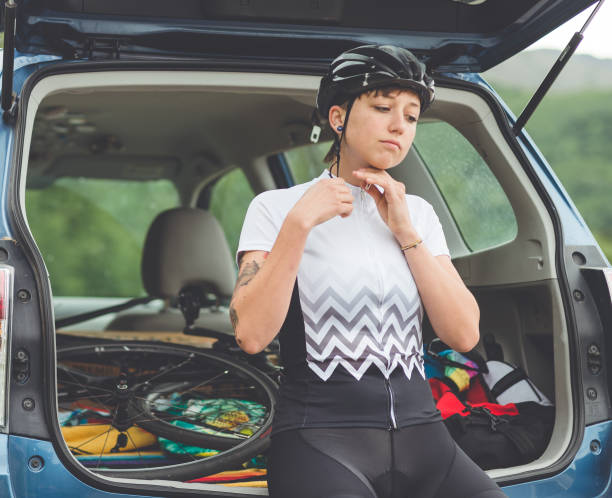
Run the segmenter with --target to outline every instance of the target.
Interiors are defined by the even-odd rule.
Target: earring
[[[337,127],[338,132],[339,131],[343,131],[343,129],[344,129],[342,125],[341,125]]]

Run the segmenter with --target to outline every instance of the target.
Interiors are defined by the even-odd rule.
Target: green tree
[[[546,158],[568,192],[608,258],[612,261],[612,211],[609,200],[612,187],[612,108],[612,91],[584,91],[586,92],[548,94],[544,99],[526,125],[526,129]],[[500,87],[496,89],[514,113],[518,116],[530,98],[531,93],[507,87]]]

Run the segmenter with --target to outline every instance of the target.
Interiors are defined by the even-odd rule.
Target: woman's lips
[[[401,148],[398,142],[391,140],[383,140],[382,143],[387,145],[388,146],[393,148],[396,150],[400,150]]]

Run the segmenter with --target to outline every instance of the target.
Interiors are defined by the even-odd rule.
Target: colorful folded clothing
[[[173,420],[172,424],[192,430],[218,436],[241,438],[245,435],[250,436],[255,432],[263,421],[267,413],[265,406],[252,401],[228,398],[210,399],[194,399],[184,394],[174,393],[168,398],[159,398],[154,401],[155,409],[180,417],[186,414],[190,418],[197,421],[198,425],[188,423],[182,420]]]
[[[180,463],[174,458],[170,458],[162,451],[147,451],[131,452],[121,453],[114,453],[98,455],[75,455],[75,457],[80,463],[86,467],[102,469],[133,468],[139,468],[155,466],[170,465]]]
[[[187,445],[183,444],[160,437],[158,439],[160,447],[167,452],[178,455],[189,455],[203,458],[218,454],[220,452],[214,449],[210,449]]]
[[[250,482],[228,483],[220,483],[225,486],[238,487],[254,487],[267,488],[267,481],[250,481]]]
[[[108,422],[111,415],[110,410],[97,407],[81,407],[73,406],[74,410],[70,411],[58,411],[58,418],[61,426],[70,426],[90,424],[103,424]]]
[[[267,413],[266,408],[262,405],[252,401],[241,400],[229,398],[211,399],[193,399],[175,392],[168,399],[159,398],[154,401],[156,410],[165,412],[175,416],[180,417],[186,414],[198,424],[193,424],[184,420],[173,420],[169,422],[178,427],[221,437],[236,438],[243,438],[252,435],[259,427]],[[190,455],[203,458],[219,453],[216,449],[196,447],[182,444],[160,437],[159,444],[167,452],[180,455]]]
[[[141,428],[135,426],[130,428],[126,431],[121,432],[114,428],[108,424],[101,424],[99,425],[87,425],[67,426],[61,428],[62,434],[66,443],[74,454],[85,454],[97,455],[109,453],[134,451],[152,446],[157,444],[157,437]]]
[[[267,469],[246,469],[244,470],[240,470],[226,471],[188,481],[189,482],[212,483],[237,483],[239,480],[241,483],[248,482],[250,486],[252,481],[261,481],[262,477],[267,475]]]
[[[458,387],[459,391],[463,391],[468,389],[470,385],[470,379],[478,374],[478,365],[461,354],[461,353],[451,350],[440,352],[439,356],[457,363],[464,365],[469,368],[462,368],[458,366],[444,366],[444,375],[452,380]]]

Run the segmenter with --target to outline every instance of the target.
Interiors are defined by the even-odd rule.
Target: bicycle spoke
[[[129,431],[125,431],[125,433],[129,439],[132,443],[138,454],[139,458],[143,459],[142,458],[142,456],[138,447],[134,441],[132,437],[129,433]]]
[[[163,421],[165,422],[184,419],[185,422],[193,423],[193,419],[185,417],[184,413],[178,415],[166,414],[169,416],[163,418],[153,414],[145,408],[138,411],[134,416],[136,422]],[[148,402],[147,398],[137,397],[135,396],[134,399],[139,399],[145,401],[145,407]],[[200,412],[194,411],[193,414],[196,415],[201,415]]]
[[[97,394],[93,395],[89,394],[85,395],[86,399],[90,399],[107,398],[112,398],[114,394],[108,393],[104,393],[106,394]],[[65,394],[59,393],[60,397],[61,396]],[[82,394],[80,400],[84,397]],[[66,396],[70,393],[65,393]],[[76,394],[78,393],[73,393]]]
[[[161,417],[154,416],[150,418],[146,418],[138,417],[138,423],[160,421],[170,423],[174,421],[181,421],[192,424],[197,427],[209,429],[222,434],[211,434],[211,436],[220,437],[225,437],[224,434],[228,437],[232,437],[236,439],[247,439],[253,436],[246,435],[225,428],[221,428],[212,424],[200,421],[194,421],[190,419],[187,419],[181,415],[177,415],[177,416]],[[196,429],[188,429],[177,426],[177,428],[185,430],[198,430]]]
[[[191,419],[187,419],[180,415],[176,415],[178,416],[160,417],[154,416],[150,418],[140,418],[138,422],[157,421],[162,421],[168,423],[175,421],[181,421],[192,424],[197,427],[206,428],[213,430],[217,432],[227,434],[233,436],[237,438],[242,438],[246,439],[251,436],[245,435],[204,422],[200,421],[192,421]],[[193,430],[191,429],[184,429],[187,430]]]
[[[80,451],[83,451],[79,449],[85,445],[104,435],[104,434],[108,434],[113,429],[112,424],[107,431],[103,432],[100,433],[77,446],[73,447]],[[102,425],[108,425],[106,424],[99,424]]]
[[[182,454],[186,455],[192,459],[193,461],[197,461],[200,459],[198,458],[197,458],[189,452],[183,444],[175,441],[172,441],[176,444],[183,450],[183,453]]]
[[[105,440],[99,455],[98,460],[96,464],[96,468],[100,468],[99,467],[105,447],[109,437],[111,429],[108,430],[110,431],[107,431]]]
[[[152,381],[175,370],[192,361],[195,356],[192,352],[188,358],[184,360],[178,364],[167,370],[160,372],[149,379],[142,384],[146,385],[148,384]]]
[[[79,449],[76,447],[72,446],[68,446],[71,451],[75,451],[81,455],[92,455],[92,453],[84,450]]]
[[[75,394],[70,395],[68,392],[64,394],[58,394],[58,403],[63,404],[73,403],[82,400],[84,396],[79,396]],[[103,394],[99,395],[92,395],[94,396],[89,395],[85,398],[88,400],[96,400],[96,404],[105,399],[112,400],[113,395],[109,394]],[[109,403],[104,403],[102,404],[106,405]]]
[[[193,391],[198,388],[209,384],[213,382],[217,379],[228,374],[229,372],[228,370],[224,370],[224,371],[209,379],[207,379],[194,386],[189,389],[184,391],[178,392],[178,394],[182,394],[187,393]]]
[[[226,428],[216,426],[203,420],[194,420],[184,416],[184,414],[177,415],[159,416],[158,411],[152,414],[154,418],[148,419],[144,419],[144,421],[151,420],[160,420],[165,422],[180,421],[184,421],[203,428],[208,428],[217,432],[223,433],[241,438],[246,438],[251,437],[231,430]],[[220,413],[216,416],[220,417],[223,413]],[[163,412],[161,412],[162,415],[167,415]]]
[[[172,420],[179,420],[183,418],[190,421],[194,420],[185,416],[185,412],[191,412],[193,415],[200,416],[202,415],[200,411],[194,410],[187,407],[175,406],[173,408],[182,410],[182,413],[175,415],[171,414],[167,414],[167,417],[161,417],[156,415],[157,413],[161,413],[166,414],[166,412],[155,411],[155,414],[151,411],[143,410],[139,412],[138,416],[143,415],[151,413],[153,416],[153,418],[144,418],[146,419],[139,418],[139,421],[145,421],[161,420],[165,421]],[[134,399],[138,399],[143,400],[146,404],[150,401],[146,398],[135,396]]]
[[[117,414],[116,410],[114,414],[113,413],[113,418],[111,422],[109,431],[107,431],[107,434],[98,459],[96,466],[96,468],[98,468],[103,454],[106,447],[106,445],[108,438],[116,420]]]
[[[108,389],[101,388],[97,386],[91,386],[85,385],[77,381],[75,382],[68,381],[64,380],[60,380],[58,383],[62,385],[72,385],[80,387],[86,390],[92,389],[104,392],[109,394],[113,394],[113,391]]]
[[[92,423],[80,424],[76,426],[76,427],[82,427],[86,426],[87,427],[91,427],[104,426],[109,425],[109,422],[105,422],[101,423]],[[75,427],[75,426],[63,426],[66,427]]]

